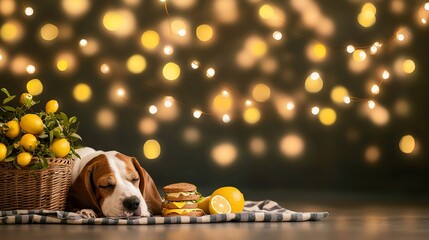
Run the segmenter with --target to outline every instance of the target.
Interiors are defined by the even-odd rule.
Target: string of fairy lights
[[[213,96],[211,110],[201,107],[190,106],[180,99],[172,95],[160,93],[161,100],[144,108],[151,115],[158,115],[161,109],[171,109],[177,104],[189,110],[196,120],[208,115],[217,118],[227,125],[235,118],[234,113],[236,108],[242,110],[242,116],[247,124],[256,124],[261,118],[260,105],[272,101],[282,116],[288,119],[300,104],[292,97],[279,94],[262,81],[254,85],[249,96],[242,96],[226,83],[222,83],[220,89]],[[160,75],[166,82],[174,82],[179,79],[185,67],[174,59],[175,48],[188,44],[193,37],[191,28],[185,19],[171,14],[168,8],[170,1],[159,0],[165,11],[166,21],[160,23],[160,30],[149,29],[143,32],[140,39],[140,44],[145,51],[152,52],[159,50],[169,59],[162,67]],[[265,39],[259,36],[251,36],[245,40],[243,47],[236,55],[237,65],[245,70],[255,66],[255,62],[263,62],[262,68],[269,73],[275,66],[267,55],[269,42],[273,40],[272,45],[283,44],[287,32],[300,33],[286,22],[283,10],[274,4],[259,3],[258,14],[261,21],[272,29],[269,39]],[[400,26],[388,39],[365,45],[346,44],[337,48],[349,56],[349,67],[352,72],[359,72],[367,67],[371,58],[384,53],[383,49],[392,46],[409,44],[412,39],[407,26]],[[369,110],[375,110],[378,105],[376,98],[381,92],[383,84],[390,79],[395,69],[386,67],[374,69],[374,79],[369,86],[370,97],[353,96],[345,87],[338,85],[331,90],[331,98],[335,104],[346,105],[356,102],[364,102]],[[322,36],[330,36],[334,30],[332,21],[323,15],[320,10],[314,10],[311,1],[291,1],[292,7],[297,11],[308,28]],[[102,18],[102,25],[107,32],[118,37],[129,36],[134,33],[135,20],[130,12],[123,9],[106,11]],[[303,35],[297,34],[309,41],[306,50],[307,58],[314,63],[325,62],[329,49],[338,49],[315,38],[311,39]],[[17,56],[9,63],[13,73],[33,75],[37,73],[41,65],[24,57]],[[356,20],[363,29],[370,28],[376,23],[377,9],[373,3],[363,3]],[[5,22],[1,27],[1,37],[4,42],[13,42],[22,37],[22,25],[13,19]],[[330,107],[323,107],[316,104],[309,107],[309,112],[318,118],[323,125],[330,126],[336,122],[336,111]],[[304,82],[304,90],[311,94],[319,93],[324,87],[324,75],[321,71],[316,70],[310,72]],[[149,65],[144,55],[138,53],[130,56],[126,61],[125,67],[129,73],[136,75],[142,74]],[[223,70],[204,64],[202,59],[191,59],[187,64],[186,70],[199,71],[209,80],[215,80],[217,72]],[[76,57],[71,53],[66,51],[58,54],[55,60],[55,69],[61,73],[66,73],[76,68]],[[195,36],[202,44],[211,44],[217,31],[213,25],[202,23],[195,28]],[[89,7],[90,2],[82,0],[71,1],[62,1],[64,10],[73,17],[85,14]],[[78,39],[77,45],[85,56],[93,56],[101,45],[94,37],[86,36]],[[52,23],[45,23],[40,30],[40,36],[43,41],[50,42],[56,39],[62,34],[59,27]],[[92,93],[91,87],[85,83],[78,83],[73,90],[74,98],[80,102],[88,102]],[[132,101],[126,88],[119,84],[112,88],[113,98],[141,107],[141,103]],[[414,16],[420,26],[426,26],[429,16],[429,2],[421,2]],[[416,70],[416,63],[408,57],[398,62],[401,74],[411,74]],[[44,88],[41,80],[33,79],[27,83],[27,90],[34,95],[40,94]],[[104,77],[115,71],[115,65],[106,61],[100,61],[98,72]],[[16,6],[12,4],[13,0],[2,0],[0,13],[7,16]],[[37,13],[28,3],[22,2],[24,16],[31,17]],[[7,52],[0,47],[0,69],[7,63]],[[221,17],[221,21],[230,22],[234,20],[234,13]],[[231,9],[232,5],[224,1],[222,10]],[[178,1],[170,0],[175,4],[184,6],[188,1]],[[137,4],[138,0],[123,0],[129,5]],[[391,9],[400,9],[400,0],[395,3]],[[141,83],[150,89],[155,88],[146,83]],[[279,100],[274,99],[275,94],[280,95]],[[235,105],[235,101],[241,104]]]

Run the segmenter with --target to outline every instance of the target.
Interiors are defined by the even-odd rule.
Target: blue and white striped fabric
[[[165,224],[209,223],[230,222],[290,222],[313,221],[324,219],[329,215],[328,212],[296,212],[283,208],[274,201],[266,200],[257,202],[253,201],[246,201],[244,210],[240,213],[223,214],[207,215],[200,217],[177,216],[173,217],[163,217],[159,216],[147,217],[113,218],[86,218],[82,215],[74,213],[61,211],[35,210],[24,210],[0,211],[0,224],[45,224],[75,224],[108,225],[142,225]]]

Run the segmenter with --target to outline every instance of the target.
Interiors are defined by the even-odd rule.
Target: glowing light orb
[[[151,50],[155,48],[159,45],[160,38],[158,33],[156,31],[150,30],[148,30],[144,32],[141,37],[141,43],[144,48]]]
[[[213,2],[213,11],[214,15],[219,22],[223,24],[230,24],[236,22],[237,19],[239,14],[239,9],[238,5],[237,0],[216,0],[214,1]]]
[[[286,109],[290,111],[295,109],[295,106],[294,102],[288,102],[286,105]]]
[[[345,104],[350,104],[351,100],[352,99],[348,96],[345,96],[343,100]]]
[[[36,70],[35,66],[31,64],[29,65],[27,65],[26,70],[27,73],[30,74],[34,74]]]
[[[408,74],[409,74],[413,73],[416,67],[414,61],[410,59],[408,59],[403,62],[403,71]]]
[[[128,36],[134,32],[136,24],[136,21],[134,16],[133,13],[128,10],[122,9],[118,9],[120,10],[113,10],[109,11],[103,15],[103,20],[102,18],[103,25],[108,31],[116,35],[116,36],[123,37]]]
[[[272,33],[274,34],[272,35],[274,39],[278,41],[281,40],[283,35],[282,34],[280,31],[276,31]]]
[[[311,108],[311,113],[314,115],[318,115],[320,111],[320,108],[316,106],[315,106]]]
[[[314,62],[321,62],[326,59],[327,53],[327,49],[325,45],[321,43],[318,42],[314,43],[315,42],[311,43],[307,46],[306,54],[309,59]]]
[[[354,50],[352,57],[353,55],[353,59],[357,62],[362,62],[366,59],[367,55],[365,51],[361,50],[356,50],[355,52]]]
[[[331,97],[332,101],[338,104],[343,104],[344,102],[344,98],[349,96],[348,90],[345,87],[341,86],[335,86],[331,91]]]
[[[196,128],[192,127],[188,127],[184,130],[183,135],[183,137],[186,142],[193,144],[198,143],[200,141],[201,137],[200,131]]]
[[[360,11],[365,12],[371,12],[372,14],[376,14],[377,10],[375,6],[376,5],[374,5],[371,3],[366,3],[362,6],[362,10]]]
[[[108,74],[110,71],[110,66],[108,64],[104,63],[100,66],[100,72],[104,74]]]
[[[170,96],[166,96],[164,99],[164,105],[167,109],[168,108],[172,107],[174,102],[174,98]]]
[[[192,60],[191,67],[194,69],[198,69],[200,66],[200,62],[196,60],[194,60],[193,62]]]
[[[32,79],[26,84],[26,88],[28,93],[34,96],[40,95],[43,91],[43,86],[42,82],[38,79]]]
[[[65,59],[59,59],[56,64],[58,70],[62,72],[67,71],[67,70],[69,66],[69,62]]]
[[[260,83],[260,84],[255,85],[252,91],[252,97],[258,102],[263,102],[268,101],[271,95],[271,89],[265,84]]]
[[[158,127],[158,123],[154,119],[149,117],[144,117],[146,118],[142,118],[139,123],[139,132],[145,135],[149,135],[153,134],[157,131]]]
[[[154,105],[150,105],[152,106],[149,106],[149,113],[152,114],[156,114],[158,112],[158,108]]]
[[[349,53],[353,53],[355,51],[355,47],[353,45],[349,45],[346,47],[346,51]]]
[[[34,13],[34,9],[31,7],[26,7],[24,13],[25,11],[25,15],[28,16],[32,16]]]
[[[257,137],[253,137],[250,141],[249,146],[252,153],[256,155],[261,155],[265,153],[266,149],[266,145],[265,141],[261,138]]]
[[[416,145],[414,137],[411,135],[406,135],[402,137],[399,142],[399,149],[404,153],[409,154],[413,152],[415,148]]]
[[[222,121],[225,123],[229,123],[231,121],[231,117],[227,114],[224,114],[222,117]]]
[[[368,103],[368,107],[371,109],[374,109],[376,105],[374,101],[372,100],[370,100],[366,103]]]
[[[23,29],[20,23],[16,21],[12,20],[8,21],[7,21],[1,26],[0,31],[0,37],[6,42],[15,42],[21,39],[23,35]]]
[[[246,122],[250,124],[254,124],[258,122],[259,121],[261,116],[260,117],[260,112],[257,108],[253,107],[250,107],[245,110],[243,114],[243,117]]]
[[[57,38],[59,33],[58,27],[56,25],[49,23],[43,26],[40,31],[40,34],[43,40],[47,41],[51,41]]]
[[[194,118],[199,119],[201,117],[202,113],[202,111],[200,110],[194,110],[193,113]]]
[[[367,162],[371,163],[375,163],[379,161],[381,153],[380,154],[380,150],[377,146],[373,145],[366,148],[364,155]]]
[[[213,68],[208,68],[206,72],[206,76],[209,78],[211,78],[215,76],[215,69]]]
[[[259,16],[263,19],[269,19],[273,18],[275,13],[274,14],[274,10],[271,5],[266,4],[262,6],[259,9]]]
[[[385,81],[386,80],[390,77],[390,75],[389,71],[385,70],[382,72],[382,77]]]
[[[82,16],[84,14],[89,10],[91,2],[89,1],[91,0],[62,0],[62,7],[63,9],[69,16],[76,17]]]
[[[211,152],[211,155],[214,161],[219,165],[224,167],[229,165],[233,163],[236,159],[237,155],[237,149],[233,144],[229,143],[223,143],[214,147]]]
[[[172,46],[168,45],[166,45],[163,49],[163,51],[165,55],[169,55],[173,54],[174,50]]]
[[[380,91],[380,89],[378,85],[377,84],[373,84],[371,88],[372,95],[373,94],[378,94]]]
[[[245,50],[253,57],[258,59],[262,57],[267,53],[268,49],[267,43],[261,38],[257,36],[253,36],[249,38],[248,38],[245,43]]]
[[[165,79],[171,81],[173,81],[177,79],[180,75],[180,68],[176,63],[172,62],[168,62],[163,68],[162,73]]]
[[[370,11],[364,11],[360,13],[359,14],[357,18],[358,23],[363,27],[368,28],[374,25],[376,21],[376,17],[374,13]]]
[[[153,139],[150,139],[145,142],[143,146],[143,153],[146,158],[150,160],[151,160],[155,159],[159,157],[161,153],[161,147],[158,141]]]
[[[106,129],[110,129],[114,126],[116,122],[116,118],[115,115],[112,110],[105,108],[100,110],[99,110],[96,117],[97,118],[97,122],[99,126]]]
[[[138,74],[143,72],[146,68],[146,60],[142,55],[134,54],[136,55],[132,55],[127,61],[127,68],[131,73]]]
[[[283,137],[280,141],[280,145],[279,145],[281,153],[283,154],[287,157],[294,158],[301,156],[305,148],[305,144],[303,140],[300,136],[294,134],[290,134]]]
[[[214,112],[220,114],[226,113],[230,111],[232,108],[233,103],[232,98],[229,94],[227,95],[223,94],[219,94],[214,98],[212,106]]]
[[[0,13],[5,16],[7,16],[11,15],[15,12],[16,8],[15,0],[3,0],[1,1],[0,2]]]
[[[73,95],[76,100],[80,102],[85,102],[89,101],[92,96],[92,90],[90,86],[84,83],[80,83],[76,85],[73,90]]]
[[[322,90],[323,86],[323,79],[321,78],[319,73],[315,72],[313,72],[306,78],[305,83],[305,90],[310,93],[316,93]]]
[[[214,34],[213,32],[213,28],[210,25],[204,24],[200,25],[199,25],[196,30],[196,35],[199,40],[203,42],[206,42],[212,39]]]
[[[337,115],[334,109],[330,108],[322,108],[319,114],[319,120],[323,125],[328,126],[332,125],[336,122],[337,116]]]
[[[85,39],[81,39],[79,42],[79,46],[82,47],[86,47],[88,45],[88,41]]]

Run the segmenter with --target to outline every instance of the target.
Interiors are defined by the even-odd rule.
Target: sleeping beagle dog
[[[160,214],[162,210],[162,200],[154,182],[146,170],[141,167],[136,158],[127,156],[115,151],[96,151],[91,148],[82,148],[77,150],[80,158],[75,159],[72,171],[72,181],[67,200],[66,211],[79,211],[88,212],[88,209],[93,210],[97,216],[114,217],[147,216]]]

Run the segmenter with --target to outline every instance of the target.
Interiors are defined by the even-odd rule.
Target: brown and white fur
[[[115,151],[96,151],[91,148],[84,148],[76,150],[81,158],[75,159],[72,171],[72,181],[68,196],[66,210],[88,212],[88,209],[93,210],[97,216],[116,217],[144,216],[145,217],[160,214],[162,209],[162,201],[158,191],[154,182],[146,170],[141,167],[136,158],[127,156]]]

